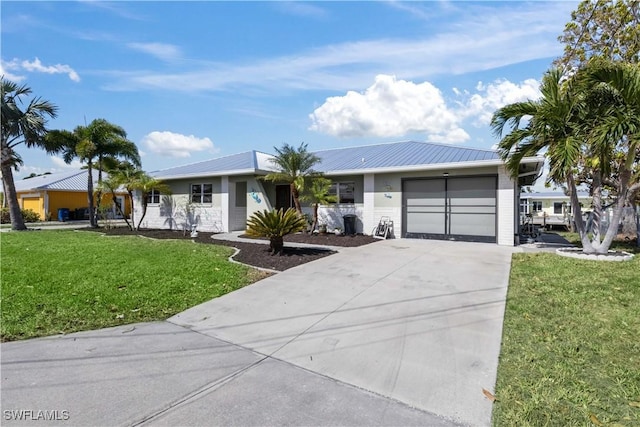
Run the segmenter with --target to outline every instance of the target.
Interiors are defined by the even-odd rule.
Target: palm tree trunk
[[[2,162],[1,168],[2,176],[4,183],[6,193],[5,194],[6,203],[8,204],[12,226],[12,230],[22,231],[27,229],[23,219],[16,193],[12,170],[12,166],[7,162]]]
[[[313,206],[313,222],[311,228],[311,233],[313,233],[315,231],[318,224],[318,210],[319,204],[317,203],[316,202]]]
[[[98,228],[97,214],[94,203],[93,187],[92,166],[92,162],[90,159],[88,162],[88,170],[87,189],[89,209],[90,223],[91,228]]]
[[[570,194],[572,209],[577,231],[580,237],[581,242],[583,246],[583,253],[593,253],[594,250],[588,235],[584,221],[583,222],[581,207],[578,198],[575,181],[572,173],[567,173],[567,182]]]
[[[133,228],[127,219],[122,207],[118,202],[117,204],[117,199],[115,193],[116,192],[111,191],[112,196],[112,200],[118,212],[122,217],[125,221],[127,225],[130,230],[133,230]]]
[[[297,187],[293,181],[290,185],[292,197],[293,197],[294,205],[297,212],[301,215],[302,215],[302,211],[300,202],[299,197],[299,192]]]
[[[284,245],[283,238],[282,236],[273,236],[271,237],[270,238],[270,251],[272,252],[272,256],[278,254],[282,255]]]
[[[143,197],[141,202],[142,204],[142,210],[141,217],[139,221],[136,229],[139,230],[143,220],[146,214],[147,210],[148,203],[147,202],[146,197],[143,193]]]

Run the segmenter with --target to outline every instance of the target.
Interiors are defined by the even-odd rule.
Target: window
[[[529,200],[527,199],[521,199],[520,202],[520,210],[521,214],[529,214]]]
[[[538,212],[542,211],[542,201],[532,201],[532,212]]]
[[[561,202],[554,202],[553,206],[554,212],[554,214],[563,214],[563,203]]]
[[[241,182],[236,182],[235,197],[235,206],[243,208],[247,206],[247,184],[246,180]]]
[[[335,182],[331,184],[329,190],[329,194],[337,197],[337,203],[355,203],[355,196],[354,198],[355,190],[355,182]]]
[[[194,203],[204,204],[207,203],[212,203],[212,184],[191,184],[191,202]]]
[[[146,198],[147,204],[159,204],[160,202],[160,194],[161,193],[156,190],[151,190],[150,192],[146,193]]]

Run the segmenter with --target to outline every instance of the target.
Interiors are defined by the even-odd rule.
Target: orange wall
[[[57,220],[58,216],[58,209],[65,208],[69,209],[73,211],[78,208],[88,207],[88,200],[86,192],[62,191],[55,191],[47,190],[49,203],[48,210],[50,217],[46,220]],[[44,191],[27,191],[29,192],[18,193],[18,198],[23,209],[27,208],[31,208],[39,214],[41,219],[44,219],[45,211],[45,202]],[[102,196],[101,206],[112,206],[112,195],[108,193]],[[36,202],[31,197],[27,198],[27,203],[21,198],[27,195],[39,195],[39,210],[34,209]],[[126,194],[117,194],[125,197],[125,214],[130,216],[130,207],[129,196]]]

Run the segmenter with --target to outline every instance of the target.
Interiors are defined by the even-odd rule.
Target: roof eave
[[[429,164],[385,167],[375,168],[351,169],[327,171],[323,173],[328,176],[337,175],[347,175],[368,174],[389,173],[409,172],[424,171],[429,171],[447,169],[447,170],[466,169],[478,167],[490,167],[503,165],[503,161],[499,159],[493,159],[489,160],[475,161]]]

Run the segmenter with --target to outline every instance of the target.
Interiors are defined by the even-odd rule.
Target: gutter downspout
[[[44,193],[44,207],[43,205],[44,211],[44,221],[48,221],[50,220],[49,211],[49,196],[47,190],[45,190]]]

